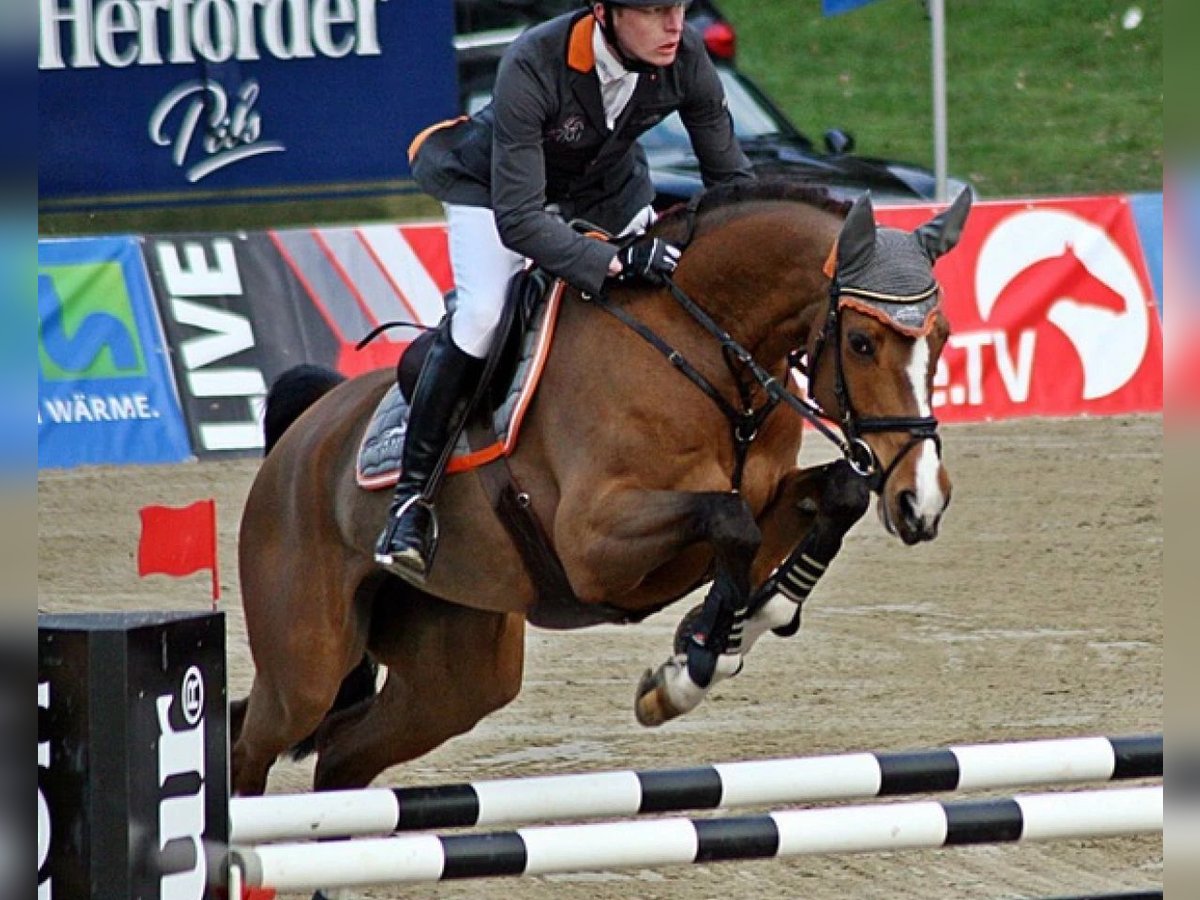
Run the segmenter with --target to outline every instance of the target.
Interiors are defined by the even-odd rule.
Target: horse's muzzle
[[[916,493],[910,490],[903,490],[897,495],[896,502],[899,511],[896,532],[906,545],[911,545],[925,541],[930,541],[937,537],[941,514],[929,515],[921,513],[918,507]]]
[[[944,491],[939,487],[921,497],[915,489],[906,487],[898,490],[891,497],[885,492],[879,499],[879,514],[885,529],[902,540],[904,544],[911,546],[920,543],[934,540],[938,536],[941,519],[950,499],[948,491]]]

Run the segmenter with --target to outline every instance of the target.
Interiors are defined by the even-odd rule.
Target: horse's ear
[[[855,199],[845,219],[837,242],[838,252],[837,264],[840,271],[845,271],[856,261],[872,253],[876,238],[876,224],[869,192],[865,192]]]
[[[971,190],[963,189],[948,209],[918,228],[914,233],[919,243],[932,261],[936,261],[939,257],[951,250],[959,241],[972,201]]]

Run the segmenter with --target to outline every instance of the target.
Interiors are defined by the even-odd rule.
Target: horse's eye
[[[865,357],[871,357],[874,353],[874,347],[870,337],[860,331],[851,331],[848,335],[847,341],[850,348],[855,354]]]

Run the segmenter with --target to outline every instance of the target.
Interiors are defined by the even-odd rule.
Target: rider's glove
[[[622,264],[622,271],[616,276],[618,281],[625,282],[638,278],[653,284],[661,284],[664,276],[672,274],[676,269],[681,253],[680,248],[659,238],[653,238],[648,240],[639,240],[622,249],[618,254],[618,258]]]

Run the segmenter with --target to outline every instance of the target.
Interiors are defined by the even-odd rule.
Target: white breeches
[[[464,352],[479,359],[486,356],[501,315],[509,281],[525,264],[525,258],[504,246],[498,233],[493,212],[485,207],[444,204],[448,227],[449,252],[456,290],[456,298],[450,333],[454,344]],[[653,207],[647,206],[636,215],[622,231],[621,235],[642,231],[656,219]]]

